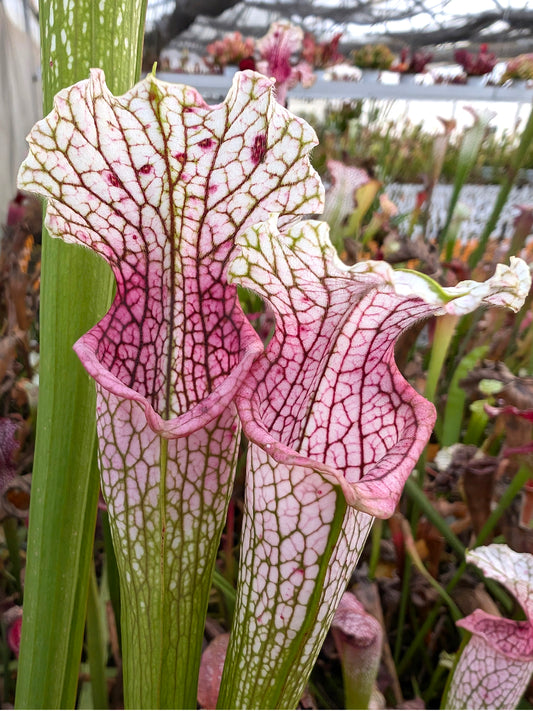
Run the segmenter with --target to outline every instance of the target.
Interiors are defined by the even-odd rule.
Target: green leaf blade
[[[72,344],[104,314],[109,305],[113,286],[110,270],[88,251],[53,241],[44,232],[42,258],[40,395],[30,517],[23,625],[16,702],[17,708],[62,708],[74,706],[79,671],[99,484],[95,461],[95,404],[94,387],[72,350]],[[87,76],[90,67],[99,66],[110,73],[113,91],[123,92],[139,78],[146,0],[104,0],[98,3],[51,0],[40,4],[44,110],[50,111],[53,96],[63,87]],[[119,11],[123,18],[120,27],[117,21]]]

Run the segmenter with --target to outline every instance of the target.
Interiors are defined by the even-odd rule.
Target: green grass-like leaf
[[[442,446],[449,446],[460,441],[460,437],[466,393],[460,385],[460,381],[464,379],[477,363],[485,354],[488,350],[488,346],[481,346],[474,349],[463,358],[457,367],[452,378],[448,391],[443,425],[441,442]]]
[[[88,251],[61,243],[43,234],[41,309],[41,380],[34,470],[33,474],[22,636],[16,702],[18,708],[72,708],[75,703],[81,653],[99,485],[95,462],[95,404],[94,387],[72,351],[72,344],[106,312],[112,294],[112,278],[109,268]],[[50,111],[53,97],[60,89],[87,77],[90,67],[102,67],[109,77],[111,92],[125,92],[139,77],[146,0],[103,0],[97,4],[90,0],[48,0],[40,4],[44,112]]]

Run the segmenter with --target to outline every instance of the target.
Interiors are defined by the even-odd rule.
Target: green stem
[[[371,581],[375,578],[376,570],[380,557],[380,548],[383,530],[383,519],[375,519],[371,531],[371,552],[370,556],[368,576]]]
[[[437,529],[445,538],[452,549],[460,558],[464,558],[465,548],[461,542],[451,530],[444,520],[433,507],[413,477],[408,477],[405,487],[405,491],[411,500],[414,501],[426,517]]]
[[[106,672],[106,660],[104,636],[102,628],[104,624],[99,603],[99,591],[93,562],[90,572],[89,592],[88,596],[86,629],[87,639],[87,652],[90,670],[93,703],[94,709],[108,709],[108,702]]]
[[[426,398],[432,402],[435,402],[438,383],[443,367],[459,318],[457,315],[446,314],[436,319],[436,323],[427,376],[424,394]],[[423,487],[425,472],[427,448],[425,448],[417,464],[417,480],[419,485]],[[413,532],[415,531],[419,515],[416,502],[412,509],[410,519]]]
[[[119,644],[121,639],[121,628],[120,626],[121,612],[120,589],[119,584],[119,574],[112,539],[109,521],[109,517],[107,512],[102,512],[101,517],[104,543],[105,557],[105,561],[110,600],[113,610]]]
[[[533,139],[533,109],[532,107],[527,122],[521,137],[519,145],[515,152],[508,170],[505,175],[498,195],[491,214],[479,239],[479,243],[477,247],[472,253],[469,260],[469,265],[472,269],[483,257],[487,243],[496,226],[502,210],[508,199],[511,190],[514,184],[519,171],[526,160],[529,147]]]
[[[449,527],[446,522],[434,508],[423,492],[411,477],[406,484],[405,488],[409,496],[413,499],[429,521],[434,525],[457,555],[464,560],[467,550]],[[485,580],[486,585],[493,595],[509,610],[512,602],[506,592],[499,586],[490,580]]]
[[[443,423],[441,437],[441,445],[444,447],[450,446],[455,443],[461,441],[461,431],[466,393],[464,389],[459,384],[474,367],[477,362],[485,355],[488,350],[488,346],[484,345],[473,349],[468,354],[464,356],[455,370],[448,389]]]
[[[435,402],[435,397],[438,383],[451,341],[453,337],[459,317],[451,314],[446,314],[437,318],[426,383],[424,395],[430,402]]]
[[[489,517],[478,535],[472,548],[476,548],[484,543],[491,534],[500,519],[509,506],[531,476],[531,470],[524,465],[515,476],[504,493],[494,510]],[[402,674],[407,668],[414,654],[422,643],[433,626],[440,610],[440,603],[437,603],[429,614],[424,623],[417,633],[414,640],[406,651],[398,665],[398,674]],[[466,568],[464,557],[452,579],[446,587],[446,592],[451,593],[461,578]],[[509,598],[505,609],[509,610]]]
[[[484,408],[487,401],[486,399],[482,400],[476,400],[470,404],[470,417],[467,428],[462,441],[466,445],[473,445],[480,447],[482,442],[486,435],[485,434],[489,418]]]
[[[407,558],[403,568],[402,585],[398,616],[397,631],[393,654],[395,665],[398,666],[402,651],[403,635],[407,611],[407,606],[410,600],[410,587],[412,572],[412,568]]]
[[[3,687],[0,691],[0,703],[4,706],[8,705],[12,697],[13,677],[10,667],[10,650],[7,641],[7,631],[5,623],[0,622],[0,640],[2,652],[1,651],[3,674]]]
[[[413,545],[413,549],[409,550],[409,554],[415,566],[420,573],[437,592],[440,596],[447,604],[454,620],[455,623],[462,617],[461,613],[454,601],[446,591],[428,571],[422,562]]]
[[[463,214],[455,214],[455,211],[461,213],[459,205],[456,205],[448,231],[445,247],[445,259],[448,263],[452,259],[455,246],[460,230],[462,224],[466,218]]]
[[[463,142],[459,153],[452,195],[448,209],[446,221],[443,229],[439,237],[439,248],[442,249],[449,239],[449,231],[461,191],[478,158],[480,147],[486,132],[487,122],[477,118],[472,126],[466,130],[463,136]]]
[[[424,395],[428,399],[434,403],[438,383],[447,353],[457,325],[458,317],[448,314],[437,318]],[[409,593],[411,578],[411,568],[406,560],[403,573],[401,595],[398,616],[397,635],[394,650],[394,658],[397,664],[401,653],[406,614],[409,597]],[[417,464],[417,479],[419,486],[423,485],[425,473],[426,457],[426,448],[421,455]],[[420,513],[419,502],[414,499],[410,517],[412,531],[415,532]],[[408,483],[412,480],[408,478]]]
[[[18,532],[18,523],[17,518],[9,517],[4,519],[3,524],[4,533],[11,563],[11,571],[16,583],[17,590],[22,600],[22,590],[20,574],[21,572],[20,547]]]
[[[233,499],[231,499],[228,506],[228,510],[224,540],[224,569],[227,580],[232,584],[235,580],[235,562],[233,552],[233,543],[235,531],[235,503]]]
[[[216,568],[213,573],[213,585],[219,592],[222,595],[226,609],[231,620],[233,617],[235,606],[236,593],[234,588],[228,581]]]
[[[481,529],[474,544],[473,548],[483,545],[492,533],[498,522],[503,514],[510,506],[514,499],[532,476],[531,468],[527,465],[523,464],[512,480],[496,506]]]
[[[426,690],[423,695],[426,707],[432,708],[430,704],[435,693],[436,689],[440,682],[443,676],[449,671],[446,667],[439,663],[436,667],[431,677],[430,682]]]

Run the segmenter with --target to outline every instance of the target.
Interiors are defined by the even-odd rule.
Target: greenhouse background
[[[384,41],[399,51],[403,46],[430,47],[436,64],[443,67],[453,66],[453,47],[490,41],[492,49],[502,58],[529,52],[533,47],[531,36],[533,9],[529,9],[529,3],[509,2],[504,6],[495,0],[479,0],[468,5],[468,14],[459,0],[414,2],[391,0],[372,2],[355,2],[351,0],[312,2],[217,2],[190,3],[165,0],[149,0],[147,12],[146,68],[155,56],[165,59],[173,66],[179,63],[184,52],[187,56],[188,68],[207,72],[203,59],[207,45],[226,33],[238,30],[245,36],[259,37],[265,35],[272,22],[286,19],[321,38],[329,38],[342,31],[340,49],[347,55],[355,47],[368,42]],[[26,152],[25,135],[41,113],[38,16],[35,0],[3,0],[0,4],[0,23],[2,60],[0,64],[0,91],[3,98],[0,121],[1,132],[0,157],[4,168],[0,182],[0,219],[5,219],[8,201],[12,197],[17,168]],[[407,117],[425,122],[428,131],[435,131],[438,126],[437,114],[442,110],[438,103],[416,102],[417,95],[406,103],[396,92],[391,97],[397,100],[388,106],[388,114],[397,120]],[[516,101],[480,104],[476,107],[496,111],[495,125],[502,130],[525,118],[530,97],[526,93]],[[462,108],[470,103],[467,96],[464,101],[454,102],[445,111],[448,117],[454,117],[460,128],[468,124],[468,115]],[[390,92],[384,92],[384,99],[390,98]],[[388,81],[395,82],[394,74]]]

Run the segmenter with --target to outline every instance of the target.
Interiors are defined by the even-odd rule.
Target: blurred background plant
[[[267,34],[257,41],[257,49],[259,53],[259,59],[256,64],[258,70],[266,76],[275,78],[276,84],[276,93],[278,102],[285,106],[288,90],[300,82],[305,87],[312,85],[315,79],[312,69],[312,65],[300,57],[303,47],[304,34],[302,29],[288,22],[275,22],[270,28]]]
[[[421,50],[410,50],[406,47],[401,50],[399,62],[393,64],[389,69],[402,73],[422,73],[426,71],[426,67],[433,59],[433,53]]]
[[[313,67],[317,69],[325,69],[331,67],[344,61],[344,57],[339,51],[339,44],[342,37],[342,32],[335,34],[331,39],[318,42],[311,32],[305,32],[303,40],[302,59],[307,62]]]
[[[360,48],[353,51],[351,55],[352,64],[362,69],[367,69],[386,70],[390,68],[394,60],[394,55],[390,49],[383,43],[367,44]]]
[[[216,68],[221,69],[229,65],[233,65],[238,68],[240,62],[245,59],[253,56],[255,47],[255,42],[253,38],[244,38],[240,32],[236,31],[226,35],[221,39],[209,44],[206,49],[208,56],[205,60],[206,64],[211,68]]]
[[[454,58],[456,62],[462,66],[464,73],[468,76],[481,76],[490,73],[494,68],[498,60],[496,56],[493,52],[489,52],[487,44],[483,43],[476,54],[466,49],[459,49],[454,52]]]
[[[315,166],[321,173],[325,173],[325,160],[329,157],[349,163],[358,163],[386,183],[423,183],[424,176],[432,173],[434,156],[433,146],[440,141],[439,134],[426,130],[422,123],[416,123],[407,118],[400,120],[390,117],[391,104],[377,102],[371,100],[338,101],[330,106],[321,118],[311,112],[301,112],[310,121],[318,134],[320,141],[312,156]],[[469,175],[470,184],[494,184],[499,182],[509,167],[511,158],[520,140],[520,126],[516,125],[499,133],[489,126]],[[457,168],[459,152],[466,132],[453,128],[449,133],[439,177],[439,183],[453,183]],[[522,171],[519,176],[519,184],[524,184],[529,178],[524,171],[533,169],[533,145],[525,148]]]
[[[506,67],[505,71],[501,79],[502,83],[508,80],[523,80],[525,81],[533,79],[533,54],[521,54],[508,61]]]

